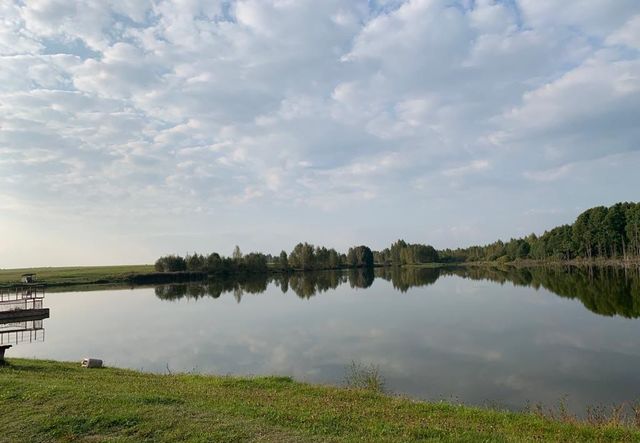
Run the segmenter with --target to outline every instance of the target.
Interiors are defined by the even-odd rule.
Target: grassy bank
[[[82,369],[76,364],[15,359],[0,369],[0,441],[100,441],[104,440],[131,441],[211,441],[226,442],[249,441],[273,442],[314,441],[575,441],[639,441],[640,431],[613,425],[601,426],[553,421],[533,414],[503,412],[437,403],[416,402],[364,391],[303,384],[284,377],[242,378],[189,375],[155,375],[117,369]]]
[[[77,290],[88,290],[101,288],[106,285],[113,286],[134,286],[201,281],[214,277],[233,278],[244,278],[254,275],[272,275],[284,273],[281,269],[273,267],[268,268],[264,273],[241,272],[230,274],[208,274],[204,272],[156,272],[154,265],[122,265],[120,266],[64,267],[30,268],[12,269],[0,269],[0,287],[21,286],[21,275],[26,274],[36,274],[38,283],[51,288],[62,288],[73,287]],[[300,269],[291,269],[285,272],[289,273],[308,272]],[[333,269],[337,271],[345,269]]]
[[[6,285],[19,284],[21,280],[21,276],[26,273],[36,273],[38,282],[51,286],[81,285],[98,284],[108,284],[121,283],[125,282],[128,275],[149,273],[155,271],[153,265],[122,265],[120,266],[71,267],[56,267],[34,268],[12,269],[4,269],[0,270],[0,285]]]

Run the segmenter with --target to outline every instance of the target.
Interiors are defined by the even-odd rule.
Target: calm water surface
[[[425,269],[400,271],[376,270],[376,274],[359,272],[317,274],[276,279],[258,278],[241,282],[218,281],[213,284],[46,294],[45,305],[51,309],[51,317],[44,322],[45,342],[20,344],[8,351],[8,357],[31,357],[78,361],[85,355],[104,359],[107,365],[159,372],[191,371],[220,374],[282,374],[304,381],[340,384],[351,361],[378,365],[390,391],[424,399],[446,399],[465,403],[523,409],[529,402],[555,406],[564,396],[573,411],[581,412],[588,406],[640,400],[640,279],[637,272],[602,270],[590,272],[535,269],[514,271],[460,269],[451,271]]]

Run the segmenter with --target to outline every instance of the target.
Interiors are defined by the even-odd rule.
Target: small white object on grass
[[[103,364],[103,361],[99,359],[89,358],[84,358],[81,363],[81,366],[85,368],[101,368]]]

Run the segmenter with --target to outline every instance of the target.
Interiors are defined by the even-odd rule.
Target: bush
[[[385,391],[385,382],[377,365],[366,365],[353,361],[352,361],[351,365],[346,368],[345,385],[350,388],[367,390],[381,393]]]

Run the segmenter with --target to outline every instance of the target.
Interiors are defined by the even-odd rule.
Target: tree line
[[[188,254],[184,257],[177,255],[169,255],[161,257],[155,262],[155,269],[159,272],[191,272],[213,274],[231,274],[251,272],[268,272],[268,266],[267,256],[261,253],[254,253],[243,254],[237,245],[231,257],[226,257],[214,252],[208,255],[194,254]]]
[[[607,207],[600,206],[589,209],[579,215],[573,224],[558,226],[539,236],[533,233],[523,238],[515,238],[505,242],[500,240],[487,245],[437,251],[432,245],[408,243],[400,239],[381,251],[374,251],[363,245],[350,248],[345,254],[332,249],[304,242],[296,245],[291,252],[282,251],[276,256],[255,252],[243,254],[237,245],[229,258],[214,252],[208,255],[188,254],[184,257],[176,255],[169,255],[159,258],[154,265],[158,272],[191,272],[211,274],[231,274],[299,271],[351,269],[377,266],[396,266],[432,263],[454,263],[484,261],[500,261],[505,262],[528,259],[539,261],[605,258],[623,259],[640,258],[640,203],[626,202]]]
[[[573,224],[556,227],[539,236],[532,234],[522,238],[511,239],[507,242],[499,241],[486,245],[440,251],[441,262],[488,261],[511,261],[521,259],[544,260],[562,260],[602,258],[607,259],[630,259],[640,257],[640,203],[616,203],[610,207],[600,206],[588,209],[579,215]]]
[[[407,243],[403,240],[397,240],[388,248],[374,252],[375,262],[384,265],[405,265],[431,263],[436,263],[440,260],[438,251],[433,247],[429,245],[419,244],[411,244]]]
[[[227,274],[260,273],[271,271],[289,271],[300,270],[304,271],[349,269],[360,268],[372,268],[374,264],[374,254],[368,246],[358,246],[350,248],[346,254],[340,253],[331,248],[316,246],[305,242],[297,244],[289,254],[283,250],[279,255],[275,256],[254,252],[243,254],[237,245],[234,250],[232,256],[226,257],[215,252],[208,255],[197,254],[188,254],[184,257],[177,255],[169,255],[161,257],[155,262],[155,269],[159,272],[200,272],[210,274]]]
[[[184,257],[177,255],[169,255],[161,257],[155,262],[155,269],[159,272],[187,272],[226,275],[248,273],[261,273],[271,271],[302,271],[371,268],[375,265],[402,265],[438,262],[438,253],[431,245],[409,244],[402,240],[398,240],[389,247],[381,251],[372,251],[369,247],[362,245],[349,248],[347,253],[341,253],[332,248],[327,248],[323,246],[315,246],[309,243],[298,243],[289,254],[283,250],[279,255],[273,256],[269,254],[254,252],[243,254],[237,245],[230,257],[223,256],[215,252],[208,255],[196,254],[188,254]]]

